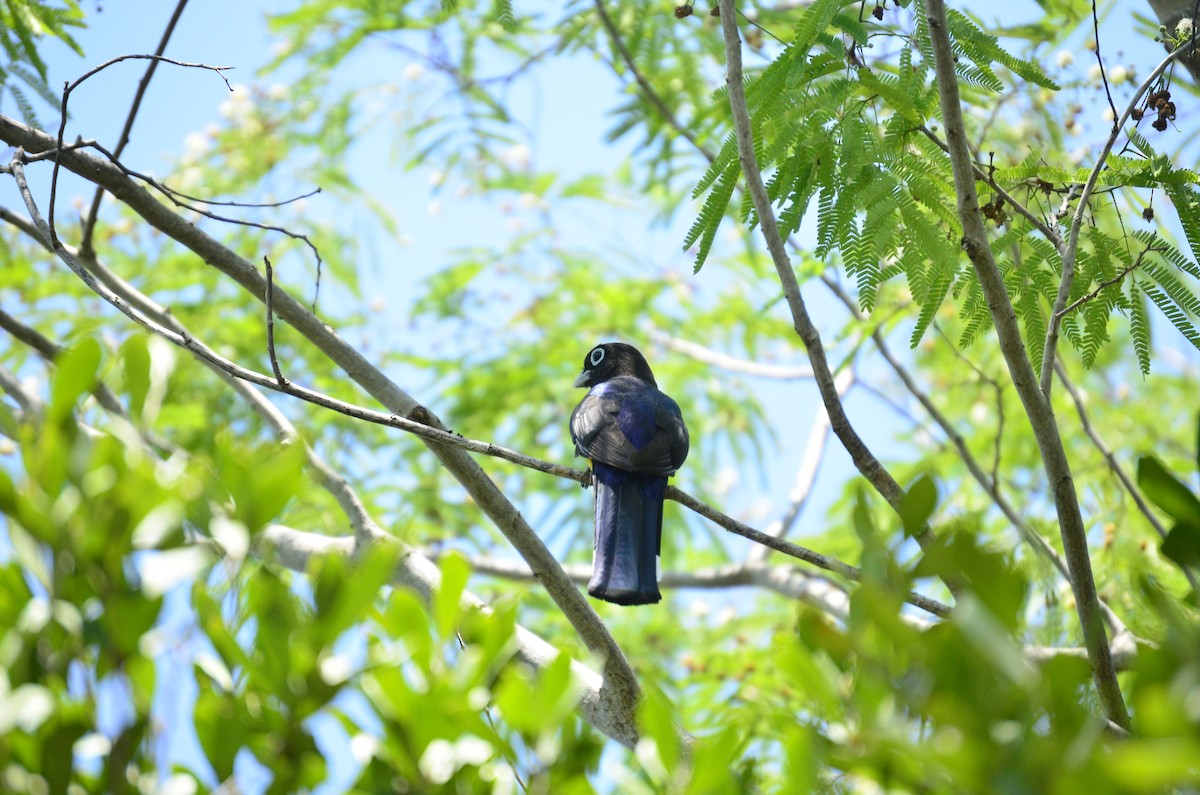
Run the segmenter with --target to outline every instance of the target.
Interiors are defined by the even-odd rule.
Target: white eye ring
[[[592,366],[596,366],[605,358],[605,351],[602,347],[598,347],[593,349],[589,356],[589,361]]]

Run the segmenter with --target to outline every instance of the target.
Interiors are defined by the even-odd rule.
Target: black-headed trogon
[[[603,343],[590,350],[574,386],[591,388],[570,416],[570,430],[577,454],[590,459],[596,492],[593,574],[587,590],[591,596],[621,605],[657,603],[661,600],[657,580],[658,558],[661,548],[663,507],[667,478],[681,466],[689,451],[689,436],[677,403],[658,389],[647,361],[635,347],[622,343]]]

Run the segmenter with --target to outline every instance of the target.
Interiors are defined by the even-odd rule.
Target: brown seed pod
[[[676,6],[674,10],[674,14],[677,19],[683,19],[690,16],[694,13],[692,5],[684,5]]]

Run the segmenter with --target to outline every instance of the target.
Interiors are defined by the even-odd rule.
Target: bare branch
[[[68,104],[71,92],[91,77],[113,65],[128,60],[150,60],[156,62],[160,61],[187,68],[195,68],[213,71],[224,80],[227,89],[233,90],[224,74],[235,67],[218,67],[200,63],[183,62],[160,55],[128,54],[111,59],[93,68],[74,81],[64,85],[60,114],[60,125],[54,149],[57,154],[64,151],[64,134],[68,116]],[[48,215],[49,240],[55,243],[59,243],[54,225],[57,184],[60,165],[60,157],[56,156],[51,181]]]
[[[758,216],[760,229],[780,280],[784,295],[792,316],[794,329],[806,348],[823,402],[829,414],[832,427],[860,473],[895,510],[899,510],[904,492],[888,471],[884,468],[852,426],[842,406],[819,332],[809,316],[795,273],[784,247],[775,216],[759,170],[743,82],[741,46],[733,0],[720,0],[719,6],[727,63],[726,83],[734,121],[739,157],[746,184]],[[923,546],[932,541],[932,535],[927,529],[916,537]]]
[[[679,122],[673,113],[637,66],[623,39],[605,7],[605,0],[595,0],[594,4],[601,21],[621,59],[629,70],[648,101],[668,125],[687,140],[710,162],[715,161],[715,155],[706,149],[699,141],[692,130]]]
[[[650,335],[655,342],[698,361],[733,372],[751,376],[779,380],[797,380],[813,378],[813,369],[808,366],[796,366],[765,364],[728,355],[699,344],[673,336],[657,330],[651,330]]]
[[[1073,401],[1083,429],[1099,453],[1100,452],[1123,487],[1133,500],[1139,510],[1159,535],[1165,540],[1167,536],[1167,530],[1150,507],[1139,489],[1119,462],[1113,452],[1104,441],[1091,421],[1084,402],[1084,396],[1070,378],[1061,362],[1055,362],[1057,375]],[[1196,576],[1190,568],[1181,566],[1183,572],[1194,591],[1199,587]]]
[[[1193,42],[1189,41],[1178,47],[1159,63],[1141,84],[1114,125],[1113,130],[1106,140],[1094,166],[1080,192],[1077,206],[1069,227],[1065,244],[1059,248],[1062,259],[1062,275],[1049,323],[1042,356],[1040,387],[1043,394],[1048,397],[1050,393],[1060,327],[1075,275],[1078,241],[1089,202],[1100,176],[1107,164],[1107,159],[1121,131],[1145,94],[1172,63],[1193,48]],[[1067,206],[1072,190],[1064,200],[1063,211]]]
[[[435,435],[417,433],[433,443],[432,450],[538,574],[544,586],[589,647],[606,660],[606,684],[632,716],[640,694],[640,686],[622,651],[586,599],[562,572],[557,562],[521,515],[466,452],[453,445],[437,444]],[[73,170],[78,170],[137,211],[163,231],[202,254],[205,261],[220,268],[262,300],[265,296],[265,282],[252,266],[161,205],[111,165],[80,152],[68,152],[60,158]],[[322,349],[356,381],[385,402],[403,410],[405,417],[391,416],[391,424],[424,425],[431,431],[446,433],[436,417],[415,402],[285,292],[277,300],[278,314]],[[92,289],[140,325],[238,376],[265,387],[280,389],[275,379],[241,368],[185,335],[160,326],[100,285],[71,252],[52,236],[29,191],[17,153],[11,167],[36,226],[53,245],[56,254]],[[45,135],[0,115],[0,139],[15,131],[37,140]],[[313,402],[333,408],[323,395],[289,384],[289,393],[316,398]]]
[[[815,414],[808,435],[808,441],[788,497],[788,505],[782,516],[767,527],[765,534],[781,539],[788,533],[800,515],[810,495],[823,459],[830,428],[830,421],[824,406],[819,406]],[[846,369],[835,378],[839,396],[843,396],[855,382],[854,370]],[[747,556],[747,562],[760,563],[767,558],[767,547],[759,546],[753,548]]]
[[[1123,281],[1125,277],[1135,270],[1140,267],[1147,253],[1164,251],[1166,248],[1156,248],[1148,244],[1138,255],[1135,261],[1121,270],[1116,276],[1102,282],[1093,290],[1077,299],[1062,310],[1059,317],[1060,319],[1084,304],[1093,300],[1106,289]],[[1059,365],[1056,359],[1055,366]]]
[[[267,347],[271,366],[277,382],[282,387],[286,387],[288,382],[282,374],[279,364],[275,345],[274,326],[274,290],[273,267],[268,257],[264,255],[263,259],[265,266],[267,285],[265,301],[267,336]]]
[[[808,604],[840,620],[849,618],[849,596],[844,589],[827,579],[807,573],[791,565],[731,564],[692,571],[664,571],[658,585],[668,589],[688,588],[711,589],[756,586]],[[490,556],[473,556],[469,558],[473,572],[510,580],[529,581],[534,578],[528,568],[520,561]],[[586,583],[591,575],[591,566],[586,564],[569,564],[563,567],[577,583]],[[905,616],[921,627],[931,626],[927,620]],[[436,559],[435,555],[425,553],[430,557]]]
[[[1022,216],[1024,217],[1050,241],[1057,249],[1061,249],[1062,241],[1056,229],[1030,210],[996,182],[992,176],[972,160],[971,165],[976,178],[988,185],[990,189],[1000,196]],[[926,126],[922,124],[918,130],[949,155],[949,148],[946,143]]]
[[[44,403],[37,395],[26,388],[17,375],[4,366],[0,364],[0,390],[10,395],[25,415],[41,415],[44,411]]]
[[[130,140],[130,135],[144,96],[157,69],[160,60],[156,58],[150,60],[146,70],[139,82],[136,92],[114,151],[116,157],[120,157]],[[101,200],[104,194],[103,188],[97,188],[85,219],[79,248],[85,258],[93,253],[92,242]],[[168,22],[155,52],[156,56],[162,57],[188,0],[179,0]]]
[[[970,152],[963,117],[943,0],[925,0],[936,78],[963,231],[962,244],[976,272],[994,322],[1000,348],[1038,444],[1049,485],[1052,491],[1078,613],[1094,681],[1107,718],[1125,727],[1129,721],[1106,639],[1102,609],[1096,591],[1087,544],[1087,537],[1070,468],[1046,390],[1041,390],[1024,347],[1015,311],[991,251],[978,202]],[[1052,368],[1052,355],[1042,367]]]

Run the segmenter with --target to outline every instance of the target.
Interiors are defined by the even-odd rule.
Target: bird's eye
[[[589,361],[592,366],[596,366],[605,358],[605,350],[601,347],[597,347],[590,352]]]

